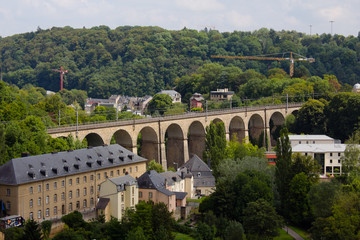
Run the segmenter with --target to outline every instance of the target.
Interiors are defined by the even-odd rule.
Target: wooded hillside
[[[70,72],[65,76],[64,85],[65,89],[73,89],[86,90],[89,97],[107,97],[113,94],[119,94],[141,96],[148,94],[152,95],[162,89],[174,87],[176,79],[196,72],[199,67],[211,62],[217,62],[227,67],[237,67],[244,71],[251,69],[267,75],[268,69],[281,68],[288,72],[289,63],[285,61],[280,62],[270,61],[210,59],[210,55],[236,55],[249,56],[288,52],[292,51],[307,57],[312,57],[316,59],[315,63],[304,62],[295,64],[295,77],[312,76],[335,75],[342,84],[347,83],[351,85],[360,81],[360,37],[323,34],[319,36],[310,36],[293,31],[283,31],[279,32],[263,28],[253,32],[236,32],[200,31],[185,29],[178,31],[165,30],[158,27],[133,27],[127,26],[119,27],[113,30],[106,26],[100,26],[89,29],[75,29],[68,27],[45,30],[39,29],[35,32],[20,34],[0,39],[0,63],[4,81],[21,87],[28,83],[50,90],[58,91],[60,87],[59,73],[52,71],[62,66]]]

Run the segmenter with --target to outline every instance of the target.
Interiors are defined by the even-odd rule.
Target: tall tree
[[[281,207],[280,211],[286,216],[288,216],[289,207],[288,202],[289,185],[292,178],[291,166],[292,162],[292,150],[288,135],[288,131],[287,128],[283,128],[280,133],[280,137],[277,142],[277,145],[275,149],[277,157],[275,160],[276,166],[275,177],[276,175],[276,183],[280,198],[280,203]]]

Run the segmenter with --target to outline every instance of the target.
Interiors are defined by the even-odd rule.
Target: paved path
[[[296,240],[304,240],[302,237],[290,228],[288,226],[284,226],[282,229],[288,233],[290,235]]]

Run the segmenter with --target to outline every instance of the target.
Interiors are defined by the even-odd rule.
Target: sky
[[[113,29],[119,26],[157,26],[170,30],[178,30],[185,28],[200,30],[206,27],[222,32],[245,31],[254,31],[263,27],[277,31],[286,30],[293,30],[309,34],[333,33],[346,36],[351,35],[357,36],[360,31],[360,0],[126,0],[0,0],[0,36],[4,37],[27,32],[35,31],[39,28],[45,29],[68,26],[75,28],[90,28],[94,26],[105,25]]]

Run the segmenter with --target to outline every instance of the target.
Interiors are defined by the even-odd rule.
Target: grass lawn
[[[174,233],[175,235],[175,240],[193,240],[195,239],[185,234],[179,233]]]
[[[310,240],[310,238],[309,233],[302,229],[297,227],[291,226],[288,227],[290,228],[300,235],[304,240]]]
[[[272,238],[275,240],[293,240],[294,238],[287,234],[287,232],[282,229],[279,230],[280,235],[278,237]]]

